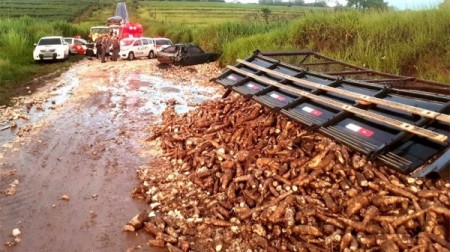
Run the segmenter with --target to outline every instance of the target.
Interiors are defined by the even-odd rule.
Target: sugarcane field
[[[450,0],[383,1],[375,0],[274,1],[262,0],[167,1],[51,0],[0,0],[0,252],[42,251],[261,252],[349,252],[353,251],[394,252],[450,252],[450,77],[449,46]]]

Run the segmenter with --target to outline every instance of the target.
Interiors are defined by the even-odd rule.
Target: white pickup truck
[[[37,44],[34,44],[35,48],[33,52],[33,57],[36,62],[47,60],[65,60],[69,58],[69,46],[67,42],[65,42],[62,36],[48,36],[46,37],[42,37]]]

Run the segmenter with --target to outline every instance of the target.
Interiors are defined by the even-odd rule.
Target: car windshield
[[[45,38],[47,39],[42,39],[40,40],[38,45],[60,45],[61,43],[61,39],[57,38]]]
[[[75,39],[74,42],[75,44],[82,45],[86,45],[87,43],[88,42],[82,39]]]
[[[156,41],[156,45],[171,45],[171,42],[168,40],[156,40],[155,43]]]
[[[177,48],[175,47],[177,46],[171,46],[169,47],[168,47],[163,50],[162,51],[166,53],[175,53]]]
[[[120,44],[123,46],[129,46],[136,40],[132,39],[124,39],[122,40],[121,40]]]

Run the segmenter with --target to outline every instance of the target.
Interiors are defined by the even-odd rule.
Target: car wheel
[[[135,58],[135,56],[133,52],[130,52],[128,56],[128,60],[134,60]]]
[[[154,52],[152,51],[150,51],[148,57],[149,59],[153,59],[155,56]]]

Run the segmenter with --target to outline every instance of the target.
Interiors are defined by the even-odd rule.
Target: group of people
[[[87,54],[88,58],[93,59],[94,55],[93,51],[94,43],[97,50],[96,57],[97,59],[101,58],[101,62],[105,64],[108,54],[109,56],[111,51],[112,52],[111,59],[113,61],[117,61],[119,55],[120,49],[120,43],[119,39],[116,35],[110,34],[112,35],[105,34],[105,35],[97,37],[95,41],[94,42],[90,44],[91,49],[90,55]]]

